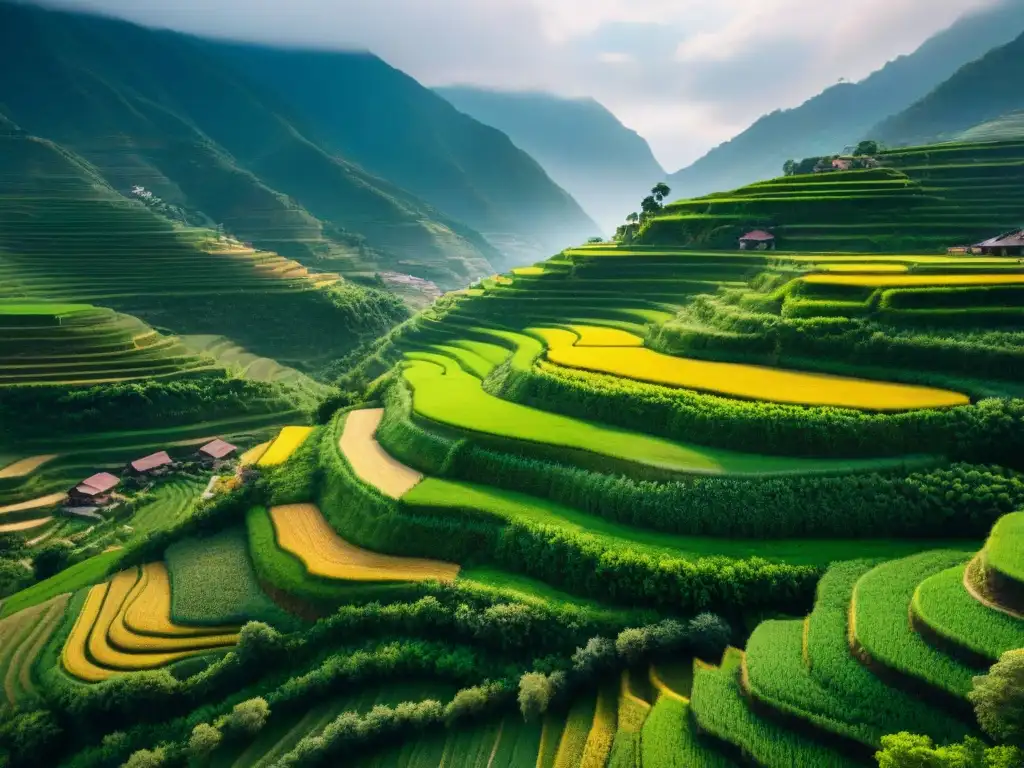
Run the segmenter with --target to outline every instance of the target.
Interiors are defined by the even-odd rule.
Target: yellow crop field
[[[288,460],[291,456],[305,441],[313,431],[313,427],[295,426],[288,426],[283,428],[277,437],[258,461],[258,466],[273,466],[281,464]]]
[[[48,495],[18,503],[0,507],[0,515],[11,512],[16,512],[34,509],[39,509],[59,504],[64,498],[66,494],[60,493],[47,494]]]
[[[553,768],[579,768],[592,728],[595,716],[595,700],[584,693],[573,702],[567,716],[553,764]]]
[[[259,462],[270,446],[272,441],[268,441],[255,446],[242,454],[239,461],[243,465],[253,465]]]
[[[129,631],[138,635],[146,635],[170,638],[196,638],[219,635],[233,637],[231,644],[237,640],[237,627],[228,626],[212,627],[186,626],[173,623],[170,618],[171,600],[171,585],[166,565],[162,562],[153,562],[143,566],[142,577],[125,602],[125,609],[122,613],[124,627]]]
[[[52,520],[52,516],[45,517],[0,525],[0,533],[12,533],[25,531],[35,529],[44,526]]]
[[[419,581],[429,579],[452,582],[460,571],[458,565],[427,559],[397,557],[380,554],[359,548],[343,540],[329,525],[315,505],[309,504],[296,504],[275,507],[270,510],[279,546],[302,560],[310,574],[324,578],[374,582],[389,581]]]
[[[908,272],[909,266],[902,264],[880,263],[835,263],[829,264],[814,265],[817,268],[828,272],[845,273],[880,273],[884,272],[899,273],[904,273]]]
[[[895,275],[863,275],[813,274],[799,278],[808,284],[831,285],[839,285],[859,287],[881,288],[935,286],[1004,285],[1024,284],[1024,273],[1009,273],[1005,274],[941,274],[929,275],[917,274]]]
[[[23,477],[33,472],[46,463],[56,458],[58,454],[46,454],[28,457],[12,463],[0,469],[0,479]]]
[[[100,613],[108,587],[107,582],[91,588],[82,609],[62,650],[62,665],[70,675],[87,682],[99,682],[114,676],[117,672],[99,666],[90,660],[86,650],[91,631]]]
[[[599,347],[636,347],[643,346],[644,342],[642,338],[626,331],[619,329],[606,327],[574,324],[569,327],[580,336],[574,345],[578,346]]]
[[[599,691],[594,717],[583,752],[580,768],[603,768],[609,758],[617,727],[617,698],[615,688],[609,689],[606,685]]]
[[[551,329],[534,329],[548,342],[547,360],[558,365],[663,385],[703,391],[732,397],[811,406],[832,406],[877,411],[896,411],[964,405],[971,402],[966,395],[936,388],[874,381],[742,364],[702,361],[666,355],[644,347],[599,348],[574,346],[571,342],[573,335],[566,331]]]
[[[398,499],[422,480],[423,475],[393,458],[382,448],[374,437],[384,413],[384,408],[354,411],[347,414],[339,447],[358,477],[391,498]]]
[[[512,274],[519,276],[536,276],[544,274],[545,270],[541,267],[532,266],[526,267],[516,268],[512,270]]]
[[[1000,266],[1018,264],[1019,260],[1014,257],[991,257],[932,255],[895,254],[787,254],[779,260],[791,262],[839,263],[844,262],[872,263],[877,262],[883,263],[890,262],[913,264],[970,265],[970,266],[985,265]]]
[[[621,673],[617,717],[619,729],[629,733],[639,733],[651,709],[651,705],[636,695],[632,690],[629,671],[625,670]]]

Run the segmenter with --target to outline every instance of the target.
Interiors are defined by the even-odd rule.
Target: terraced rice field
[[[680,473],[707,473],[764,474],[824,471],[851,471],[860,467],[877,466],[876,461],[854,460],[805,459],[740,453],[679,443],[608,426],[567,417],[500,399],[483,391],[480,379],[465,370],[454,360],[440,354],[409,353],[403,374],[413,391],[413,407],[417,416],[470,433],[482,433],[510,440],[540,443],[560,448],[584,451],[628,462]]]
[[[125,628],[131,633],[162,638],[191,638],[233,634],[238,627],[229,625],[219,626],[183,626],[172,621],[170,615],[172,597],[170,579],[167,567],[164,562],[152,562],[144,565],[139,579],[125,603],[119,618]]]
[[[966,395],[934,388],[878,382],[830,375],[790,371],[761,366],[693,360],[664,354],[642,347],[642,340],[633,336],[635,344],[622,347],[580,346],[574,333],[565,330],[537,328],[532,330],[544,339],[547,345],[546,359],[558,365],[653,383],[714,393],[732,397],[804,405],[830,406],[877,411],[893,411],[966,405],[971,401]]]
[[[1024,585],[1024,511],[1003,516],[994,526],[986,543],[983,556],[985,567],[994,571],[1006,578]]]
[[[608,762],[617,729],[617,709],[618,695],[617,686],[606,686],[599,691],[593,718],[580,759],[579,768],[603,768]]]
[[[880,565],[860,578],[855,587],[850,612],[852,641],[870,661],[956,697],[965,697],[971,686],[974,671],[928,645],[920,635],[913,631],[906,620],[917,585],[925,579],[944,570],[964,563],[970,555],[962,552],[937,551],[924,553]]]
[[[384,409],[368,409],[350,412],[346,417],[339,448],[357,476],[391,498],[400,498],[423,478],[422,474],[393,459],[375,439],[375,433],[384,413]]]
[[[927,578],[919,584],[913,595],[912,608],[914,618],[954,648],[963,648],[993,664],[1004,652],[1024,647],[1024,620],[991,609],[974,599],[964,586],[966,566],[958,565]]]
[[[207,652],[214,647],[226,647],[237,641],[237,634],[206,637],[167,638],[152,636],[135,635],[123,625],[122,617],[126,601],[131,596],[141,574],[137,568],[117,573],[110,581],[90,588],[87,598],[63,649],[62,664],[68,673],[86,682],[100,682],[121,673],[158,668],[186,658]]]
[[[0,479],[7,479],[24,477],[34,472],[42,466],[53,459],[57,458],[57,454],[41,454],[20,459],[0,468]]]
[[[695,765],[704,768],[733,768],[736,764],[712,748],[699,741],[690,719],[690,703],[683,699],[660,695],[642,729],[641,744],[641,765],[669,768],[690,768]]]
[[[294,426],[288,426],[283,428],[279,434],[259,459],[257,465],[262,467],[279,465],[287,461],[292,455],[305,441],[313,431],[314,427]]]
[[[581,764],[595,717],[596,699],[592,695],[578,697],[572,705],[568,713],[555,756],[553,763],[554,768],[575,768]]]
[[[0,673],[4,681],[4,697],[6,704],[15,706],[37,696],[37,688],[31,671],[43,647],[61,622],[70,599],[70,594],[63,594],[25,609],[0,621]]]
[[[84,587],[95,584],[105,578],[116,565],[122,556],[120,551],[112,551],[97,555],[69,567],[57,574],[19,592],[4,600],[0,612],[0,618],[7,617],[32,606],[38,605],[64,593],[72,593]]]
[[[194,502],[198,500],[203,486],[200,481],[179,476],[162,483],[153,492],[153,500],[137,509],[132,518],[131,523],[136,535],[148,535],[156,531],[170,527],[184,518],[189,512]]]
[[[814,274],[801,277],[801,281],[815,285],[829,285],[880,288],[939,286],[1000,285],[1024,285],[1024,273],[996,274],[945,274],[923,275],[917,274],[895,275],[866,275]]]
[[[244,452],[240,457],[240,464],[247,466],[258,464],[260,460],[269,448],[273,441],[266,441],[255,446]]]
[[[452,581],[458,576],[459,566],[434,560],[388,556],[364,550],[345,541],[333,530],[313,504],[296,504],[276,507],[270,510],[278,543],[281,548],[299,558],[311,575],[329,579],[369,582],[415,581],[429,579]]]
[[[804,768],[837,768],[860,765],[859,761],[846,756],[840,752],[802,738],[771,720],[757,715],[746,705],[740,688],[739,677],[743,656],[741,651],[729,649],[720,667],[711,667],[699,662],[695,666],[691,709],[698,726],[710,736],[732,745],[748,758],[760,765],[773,766],[800,766]]]

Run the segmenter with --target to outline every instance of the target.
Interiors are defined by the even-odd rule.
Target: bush
[[[167,764],[167,754],[165,749],[159,747],[153,750],[145,749],[138,750],[131,755],[124,765],[124,768],[161,768]]]
[[[270,707],[265,699],[257,697],[239,703],[235,705],[230,715],[226,716],[219,725],[226,732],[234,736],[247,737],[254,736],[262,730],[270,714]]]
[[[875,754],[879,768],[1017,768],[1024,759],[1024,754],[1015,748],[1003,746],[989,747],[978,739],[968,738],[962,743],[943,746],[936,746],[930,737],[902,732],[882,737],[882,749]]]
[[[1024,747],[1024,651],[1007,651],[991,668],[988,674],[974,678],[973,688],[968,697],[974,707],[979,724],[987,734],[998,741]]]
[[[208,757],[220,744],[223,737],[219,729],[207,723],[199,723],[192,731],[187,744],[187,753],[193,760],[200,761]]]
[[[551,703],[559,694],[565,683],[565,676],[559,672],[548,674],[537,672],[530,672],[525,674],[520,678],[517,699],[520,710],[524,717],[529,720],[535,719],[545,713]]]

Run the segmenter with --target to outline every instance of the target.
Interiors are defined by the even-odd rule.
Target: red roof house
[[[205,457],[217,460],[227,458],[237,451],[237,447],[220,439],[216,439],[198,449],[200,454]]]
[[[146,473],[151,472],[159,468],[170,465],[174,462],[166,451],[161,451],[131,462],[130,466],[133,471],[140,473]]]
[[[93,497],[100,496],[110,491],[120,483],[120,479],[115,475],[105,472],[100,472],[84,480],[74,489],[78,494],[88,497]]]
[[[832,166],[835,170],[842,171],[847,171],[851,169],[852,165],[852,160],[844,158],[835,158],[832,162]]]
[[[740,248],[744,250],[751,249],[765,250],[770,248],[774,250],[775,244],[775,236],[767,231],[761,230],[753,230],[739,238]]]

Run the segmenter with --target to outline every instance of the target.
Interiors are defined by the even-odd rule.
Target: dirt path
[[[419,483],[423,475],[391,457],[375,439],[375,433],[384,414],[384,409],[367,409],[352,412],[348,414],[339,444],[340,449],[358,477],[391,498],[398,499]]]

